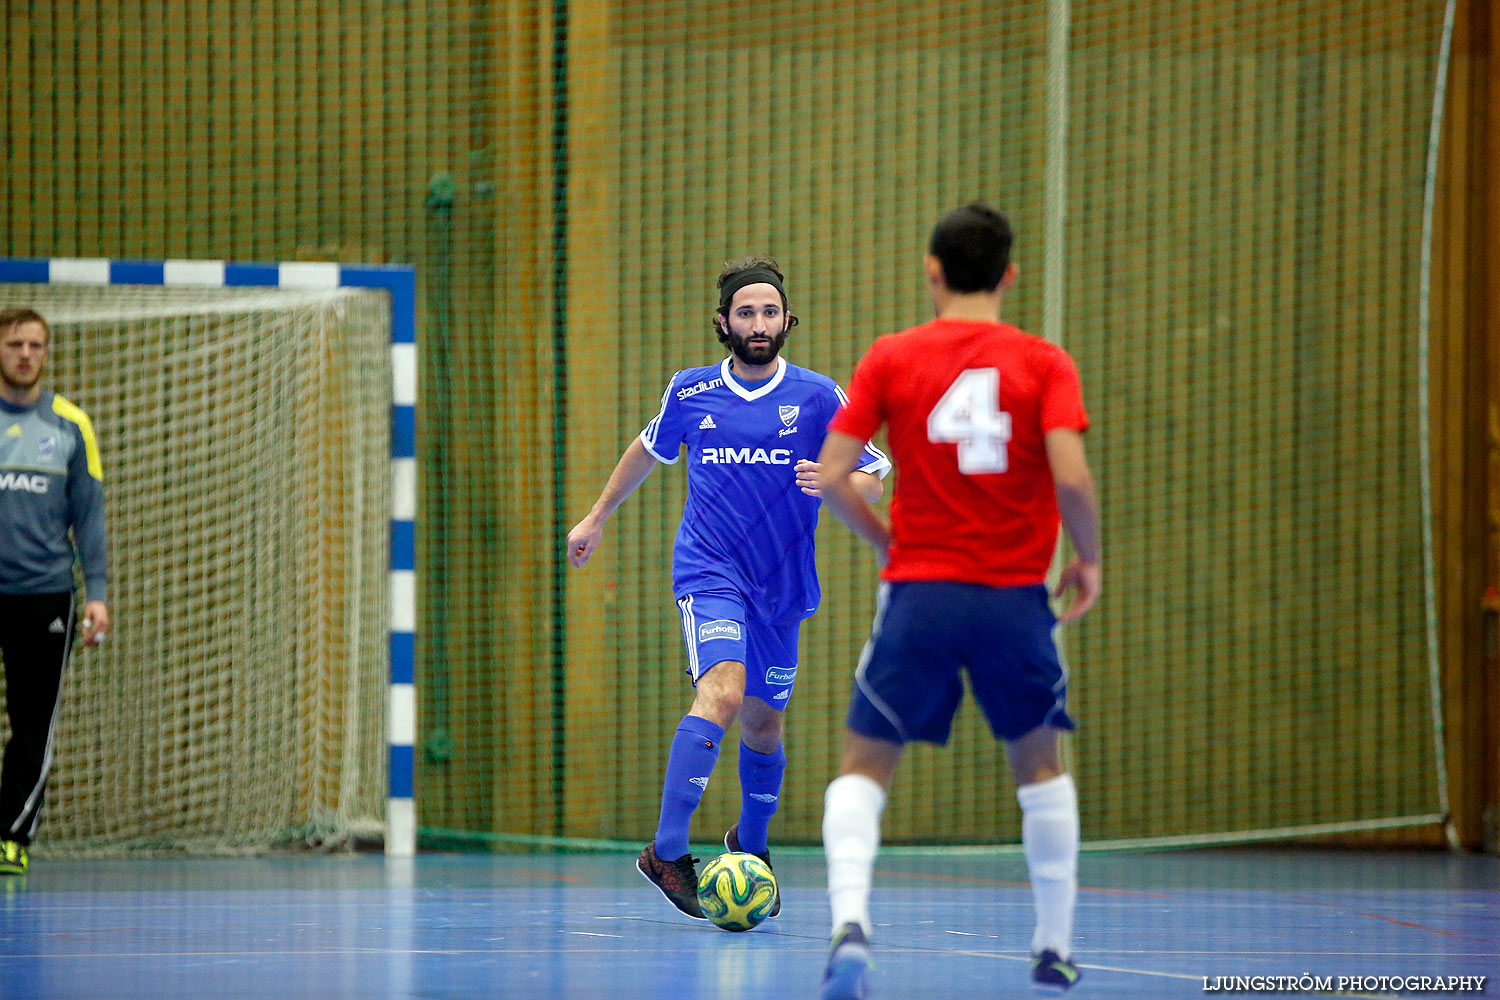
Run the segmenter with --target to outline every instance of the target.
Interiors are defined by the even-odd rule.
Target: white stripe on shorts
[[[1065,712],[1065,707],[1062,694],[1066,687],[1068,679],[1068,666],[1063,647],[1058,641],[1058,637],[1063,627],[1061,623],[1055,623],[1051,631],[1051,638],[1058,660],[1060,668],[1060,676],[1058,681],[1054,684],[1052,689],[1056,697],[1053,705],[1043,720],[1043,725],[1054,725],[1053,720],[1060,713]]]
[[[689,663],[689,673],[695,683],[699,678],[699,663],[696,639],[696,626],[692,610],[693,596],[689,595],[677,602],[681,612],[682,624]]]
[[[888,603],[890,586],[888,582],[882,582],[877,589],[875,614],[872,624],[870,636],[862,650],[855,673],[855,682],[859,689],[871,703],[892,725],[904,741],[910,740],[899,716],[875,691],[867,682],[865,678],[867,665],[873,653],[874,645],[880,634]]]

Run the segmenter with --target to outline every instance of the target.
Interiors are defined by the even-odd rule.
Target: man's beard
[[[784,330],[766,343],[751,345],[749,337],[743,337],[732,332],[727,333],[728,344],[732,353],[744,364],[754,366],[766,365],[774,361],[778,356],[788,333]]]
[[[19,381],[8,372],[0,368],[0,383],[11,389],[29,390],[38,383],[41,373],[40,366],[32,368],[28,381]]]

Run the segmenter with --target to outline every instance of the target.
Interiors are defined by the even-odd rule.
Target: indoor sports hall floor
[[[0,882],[0,999],[9,1000],[219,997],[321,1000],[336,998],[631,998],[635,1000],[725,1000],[816,997],[828,933],[821,853],[783,850],[775,858],[784,893],[784,914],[753,932],[733,935],[678,916],[634,870],[634,854],[425,854],[405,863],[374,855],[281,855],[255,859],[36,860],[29,877]],[[1488,976],[1485,993],[1500,994],[1500,857],[1264,850],[1086,854],[1081,861],[1076,956],[1086,976],[1070,997],[1150,998],[1212,996],[1219,976]],[[880,858],[875,895],[875,1000],[1027,996],[1027,953],[1031,914],[1023,860],[1013,856],[954,857],[894,853]],[[1326,995],[1396,995],[1369,988]]]

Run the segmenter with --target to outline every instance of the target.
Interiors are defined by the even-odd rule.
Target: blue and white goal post
[[[0,282],[21,283],[221,287],[248,286],[311,289],[361,288],[386,290],[390,295],[392,388],[391,443],[392,508],[389,523],[389,691],[387,705],[387,736],[389,772],[384,851],[395,857],[415,854],[414,764],[415,720],[414,671],[417,591],[415,570],[417,361],[414,268],[403,265],[354,265],[325,262],[246,263],[215,260],[171,260],[149,261],[84,258],[0,259]]]

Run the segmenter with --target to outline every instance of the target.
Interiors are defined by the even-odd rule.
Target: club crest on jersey
[[[786,668],[770,667],[766,673],[766,683],[773,685],[791,685],[795,679],[796,667]]]
[[[704,642],[715,639],[729,639],[738,640],[742,638],[741,624],[732,620],[714,620],[698,625],[698,642]]]
[[[780,405],[778,409],[780,418],[784,426],[789,428],[794,425],[798,417],[800,410],[800,406],[796,405]]]
[[[56,444],[56,439],[54,435],[46,434],[39,436],[37,442],[37,451],[39,458],[44,460],[49,459],[53,456]]]

